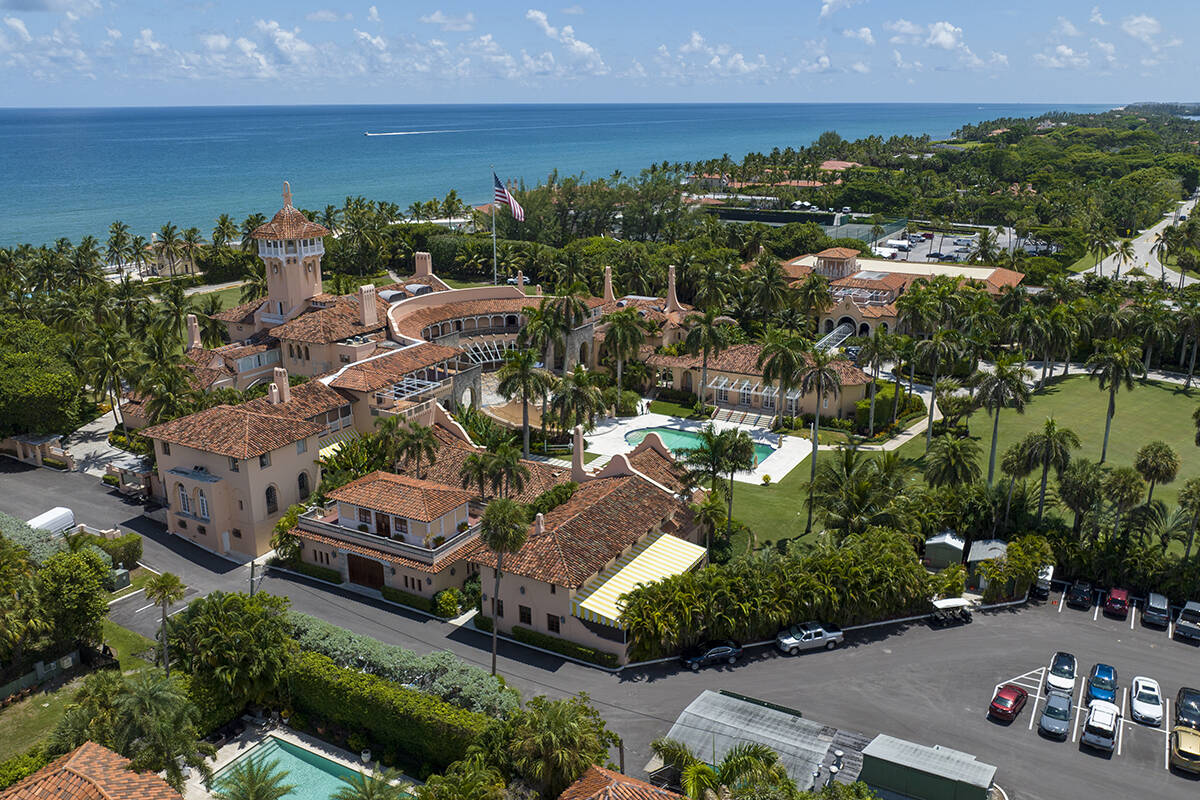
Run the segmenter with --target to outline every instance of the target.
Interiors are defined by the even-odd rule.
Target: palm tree
[[[764,323],[788,305],[791,298],[788,288],[788,278],[781,265],[779,259],[765,251],[758,259],[747,280],[747,284],[756,309]]]
[[[958,437],[944,434],[935,438],[925,457],[925,467],[924,476],[927,483],[933,487],[950,486],[965,486],[978,481],[982,472],[978,462],[979,446],[969,437]]]
[[[280,768],[278,759],[268,760],[264,758],[249,757],[238,760],[227,774],[220,779],[212,792],[217,800],[279,800],[289,795],[297,788],[297,784],[285,784],[288,773]]]
[[[1154,489],[1158,483],[1169,483],[1175,480],[1181,466],[1180,456],[1168,444],[1160,440],[1155,440],[1145,445],[1137,451],[1134,462],[1134,468],[1149,485],[1146,501],[1147,506],[1152,502]]]
[[[805,534],[811,532],[813,513],[812,502],[819,448],[820,419],[826,394],[831,393],[836,396],[841,391],[841,377],[835,364],[837,357],[820,348],[813,346],[804,353],[804,363],[797,373],[797,384],[802,395],[816,393],[816,401],[813,414],[812,443],[809,490],[809,505]]]
[[[182,341],[184,336],[187,315],[194,310],[193,298],[187,295],[181,283],[175,280],[171,280],[160,290],[160,300],[163,307],[164,316],[170,323],[170,329],[174,336]]]
[[[722,449],[724,454],[723,467],[728,476],[726,493],[727,501],[726,524],[726,533],[728,537],[732,534],[733,482],[735,472],[752,468],[754,464],[755,455],[754,444],[748,433],[735,427],[722,431],[720,435],[725,441]]]
[[[486,484],[493,479],[493,466],[488,452],[474,452],[466,457],[460,470],[461,485],[465,489],[473,484],[478,486],[480,498],[487,499]]]
[[[175,276],[175,266],[181,252],[182,244],[178,229],[172,223],[166,223],[160,229],[154,246],[158,259],[166,261],[171,278]]]
[[[360,771],[353,776],[340,778],[348,785],[341,787],[330,796],[330,800],[402,800],[411,796],[413,786],[400,782],[402,774],[395,769],[387,768],[381,772],[370,772]]]
[[[1101,390],[1109,390],[1109,398],[1100,464],[1106,460],[1107,450],[1112,419],[1115,413],[1116,396],[1122,385],[1128,390],[1132,390],[1134,378],[1145,374],[1140,358],[1140,348],[1136,340],[1111,338],[1095,344],[1095,350],[1086,363],[1090,379],[1098,380]]]
[[[260,259],[247,259],[244,267],[242,277],[244,281],[240,289],[239,302],[243,304],[249,303],[266,297],[268,293],[268,283],[265,264]]]
[[[527,460],[530,456],[529,403],[548,394],[554,382],[553,375],[547,370],[537,366],[537,355],[531,347],[508,352],[502,365],[497,374],[499,393],[507,399],[520,398],[522,407],[523,454]]]
[[[997,454],[1000,410],[1004,408],[1012,408],[1022,415],[1030,396],[1030,391],[1027,383],[1032,380],[1032,371],[1025,367],[1023,361],[1017,355],[1005,354],[997,358],[991,371],[984,374],[976,386],[975,392],[977,400],[993,417],[993,426],[987,475],[987,484],[990,488],[993,483]]]
[[[616,360],[616,386],[618,393],[618,402],[620,393],[623,389],[623,367],[626,360],[636,357],[645,339],[646,324],[638,315],[636,308],[626,308],[603,316],[602,321],[608,326],[605,332],[604,345]]]
[[[106,261],[110,266],[121,267],[128,262],[130,255],[131,236],[129,226],[120,221],[114,221],[109,228],[109,237],[106,243],[105,257]],[[124,270],[120,269],[121,273],[124,274]]]
[[[1058,494],[1060,501],[1075,514],[1072,530],[1077,537],[1080,533],[1085,515],[1095,510],[1099,504],[1104,471],[1098,464],[1082,457],[1073,459],[1068,467],[1059,478],[1059,487]]]
[[[102,334],[93,341],[91,350],[86,360],[93,385],[103,390],[107,396],[111,397],[114,414],[119,420],[124,434],[128,439],[128,431],[123,414],[119,411],[123,380],[131,375],[134,367],[133,348],[130,340],[121,329],[102,329]]]
[[[144,588],[145,595],[153,603],[161,607],[160,637],[162,649],[162,659],[164,671],[169,677],[170,663],[168,646],[167,625],[168,611],[169,607],[183,598],[186,592],[186,587],[182,582],[179,577],[169,572],[153,575],[147,582]]]
[[[1185,562],[1189,559],[1194,540],[1197,523],[1200,519],[1200,478],[1193,477],[1187,480],[1179,493],[1178,498],[1180,506],[1189,516],[1189,524],[1184,557]]]
[[[1114,506],[1114,524],[1112,535],[1114,539],[1118,534],[1120,523],[1125,513],[1139,503],[1145,489],[1145,483],[1142,478],[1133,467],[1117,467],[1108,475],[1103,484],[1104,495]]]
[[[1059,477],[1071,462],[1071,450],[1081,447],[1080,438],[1070,428],[1060,428],[1054,418],[1048,418],[1044,423],[1042,428],[1029,434],[1024,441],[1022,447],[1030,470],[1040,467],[1042,471],[1038,507],[1038,526],[1042,524],[1049,470],[1053,467]]]
[[[871,381],[869,393],[868,438],[873,438],[875,431],[875,421],[876,395],[882,361],[894,358],[894,351],[891,336],[878,325],[871,335],[863,344],[859,356],[860,360],[865,360],[871,369]],[[898,403],[900,399],[898,393],[893,398],[893,403]]]
[[[507,442],[500,445],[490,454],[489,467],[493,489],[501,497],[510,497],[523,491],[530,474],[528,467],[521,463],[520,450]]]
[[[1032,470],[1026,450],[1026,440],[1009,445],[1001,459],[1001,470],[1010,476],[1010,482],[1007,492],[1004,519],[1004,525],[1007,527],[1015,485],[1018,478],[1023,480]]]
[[[787,405],[787,394],[795,385],[797,374],[804,363],[803,352],[806,344],[804,339],[782,328],[770,327],[764,332],[763,342],[756,365],[760,371],[764,381],[776,381],[778,385],[778,392],[776,396],[778,427],[784,429],[784,416]]]
[[[229,247],[231,242],[239,236],[239,231],[236,222],[227,214],[222,213],[218,218],[212,232],[211,239],[213,246],[219,250],[224,250]]]
[[[1113,254],[1115,265],[1115,279],[1119,280],[1122,266],[1136,262],[1136,253],[1132,241],[1128,239],[1123,239],[1115,247]]]
[[[833,299],[828,280],[825,276],[815,273],[809,273],[796,289],[796,302],[798,307],[811,320],[811,328],[805,333],[815,333],[818,329],[820,315],[833,306]]]
[[[189,264],[189,274],[195,274],[196,270],[196,256],[204,244],[204,239],[198,228],[194,227],[190,227],[182,232],[180,243],[180,249],[181,255],[186,256]]]
[[[397,451],[399,458],[405,462],[412,460],[415,464],[414,474],[418,480],[422,478],[421,469],[422,461],[428,461],[431,465],[435,461],[438,449],[438,441],[432,428],[411,420],[398,434]]]
[[[728,342],[728,338],[716,310],[710,308],[699,314],[692,314],[687,317],[684,324],[688,330],[684,343],[685,351],[691,355],[702,354],[702,367],[701,386],[698,395],[701,408],[707,404],[707,373],[710,356],[715,358],[724,350]]]
[[[490,502],[484,512],[481,522],[480,539],[484,544],[496,557],[496,568],[494,572],[494,586],[491,600],[492,616],[492,644],[491,675],[496,675],[499,621],[496,614],[498,596],[504,555],[517,553],[524,545],[528,531],[524,509],[513,500],[506,498],[498,498]]]
[[[919,341],[915,346],[915,356],[932,363],[932,379],[931,388],[937,385],[939,369],[943,362],[955,358],[959,352],[961,338],[957,331],[943,329],[935,332],[930,338]],[[936,395],[931,393],[928,414],[925,447],[927,453],[931,444],[936,402]]]
[[[590,426],[594,420],[595,416],[604,406],[604,400],[600,389],[595,384],[591,375],[582,364],[576,364],[573,370],[564,375],[554,390],[551,406],[556,415],[563,430],[586,423]]]
[[[792,783],[775,752],[763,744],[742,742],[729,749],[719,763],[711,765],[696,755],[683,743],[667,738],[661,738],[651,742],[651,748],[664,763],[678,770],[680,783],[686,797],[692,800],[707,800],[714,797],[727,798],[732,790],[756,784],[782,790]]]
[[[267,222],[266,216],[260,213],[255,213],[248,216],[243,222],[241,228],[241,239],[240,250],[247,252],[253,251],[255,244],[254,231],[259,227]]]

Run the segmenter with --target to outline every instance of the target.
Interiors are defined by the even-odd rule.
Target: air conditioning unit
[[[68,654],[59,659],[58,664],[62,670],[67,670],[73,668],[74,662],[72,655]]]

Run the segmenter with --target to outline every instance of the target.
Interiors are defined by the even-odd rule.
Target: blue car
[[[1118,677],[1115,668],[1109,665],[1099,663],[1094,665],[1089,675],[1087,686],[1087,701],[1100,700],[1112,703],[1116,702],[1118,683]]]

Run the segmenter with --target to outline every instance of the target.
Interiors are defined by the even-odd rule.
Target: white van
[[[47,530],[57,534],[63,534],[76,528],[73,511],[65,507],[55,507],[27,521],[28,525],[37,530]]]
[[[910,243],[906,240],[900,240],[892,239],[886,241],[885,246],[897,250],[904,252],[908,252],[911,247]]]
[[[958,237],[953,240],[953,244],[961,246],[971,246],[975,244],[975,240],[971,237]]]

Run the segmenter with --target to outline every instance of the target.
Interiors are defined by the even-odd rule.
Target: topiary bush
[[[383,597],[388,601],[420,610],[430,614],[436,614],[434,603],[432,599],[417,595],[388,586],[384,586],[379,589]]]
[[[457,589],[450,588],[440,591],[434,595],[434,608],[437,615],[444,618],[452,618],[458,616],[460,607],[460,600],[461,596]]]
[[[518,641],[580,660],[606,667],[617,667],[619,658],[613,653],[595,649],[553,636],[519,626],[513,626],[511,633],[512,637]]]

